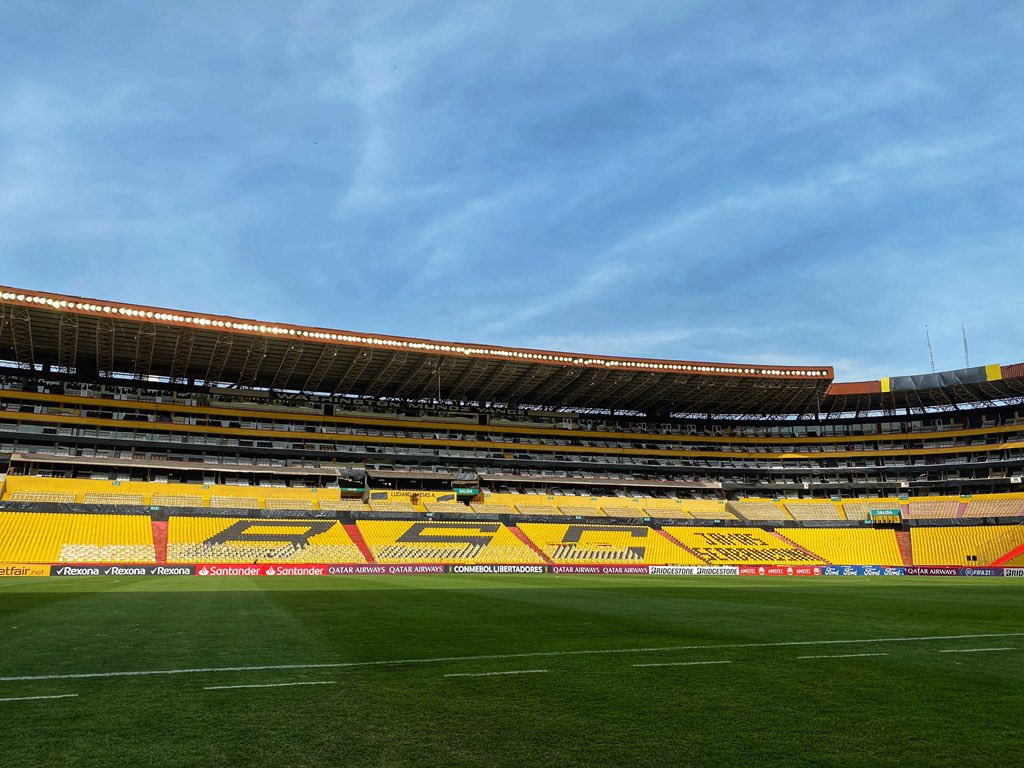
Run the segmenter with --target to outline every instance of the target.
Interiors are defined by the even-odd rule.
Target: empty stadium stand
[[[376,562],[381,563],[486,563],[491,564],[514,563],[542,563],[542,558],[501,523],[426,522],[359,520],[357,526]]]
[[[518,527],[544,554],[551,562],[559,564],[578,564],[631,563],[653,565],[701,565],[705,562],[656,531],[645,526],[616,526],[597,523],[572,524],[552,523],[521,523]]]
[[[58,513],[52,514],[0,511],[0,561],[31,563],[156,563],[150,518],[142,515],[105,515]]]
[[[893,566],[905,565],[899,548],[895,532],[890,530],[863,528],[857,529],[793,528],[786,530],[786,536],[796,544],[819,555],[826,561],[836,564],[863,564]]]
[[[15,562],[154,562],[282,562],[481,563],[818,564],[868,560],[871,564],[980,565],[1005,560],[1015,551],[1024,520],[1024,365],[988,365],[940,374],[837,383],[829,366],[762,366],[643,360],[371,336],[0,288],[0,514],[1,560]],[[136,343],[143,316],[153,346]]]
[[[663,529],[708,564],[725,565],[735,565],[749,563],[772,563],[782,565],[824,564],[826,560],[822,557],[766,530],[738,528],[705,528],[670,526]]]
[[[274,520],[247,518],[215,518],[171,516],[168,522],[167,561],[173,563],[359,563],[366,560],[340,523],[332,520]]]
[[[910,530],[915,565],[954,566],[988,565],[999,557],[1024,543],[1024,526],[998,526],[963,526],[914,528]],[[997,547],[993,549],[992,545],[997,543]]]

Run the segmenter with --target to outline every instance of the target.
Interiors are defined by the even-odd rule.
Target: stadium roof
[[[617,357],[442,341],[346,331],[115,302],[0,286],[0,359],[11,361],[22,369],[71,371],[88,376],[168,379],[174,381],[417,401],[439,397],[447,401],[652,413],[776,415],[875,410],[908,407],[954,407],[960,403],[1024,397],[1024,366],[991,366],[929,377],[907,377],[834,385],[831,366],[776,366]]]

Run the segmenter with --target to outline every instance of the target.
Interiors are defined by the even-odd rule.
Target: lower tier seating
[[[911,538],[915,565],[938,565],[959,566],[986,565],[1024,543],[1024,526],[941,527],[911,528]]]
[[[772,563],[787,565],[824,564],[826,560],[815,553],[805,551],[769,532],[757,529],[731,528],[718,527],[707,528],[668,526],[664,530],[707,562],[714,565],[735,565],[747,563]]]
[[[0,512],[0,561],[34,563],[82,562],[97,563],[152,563],[156,562],[150,517],[141,515],[104,515],[61,513]]]
[[[357,522],[357,526],[375,560],[381,563],[541,563],[542,558],[510,530],[500,523],[383,521],[366,520]]]
[[[704,562],[653,529],[642,526],[614,526],[598,523],[579,524],[545,523],[524,523],[519,525],[520,530],[554,563],[567,564],[631,563],[665,565],[703,565]]]
[[[859,564],[870,565],[901,565],[903,561],[894,531],[881,529],[846,529],[839,531],[832,529],[786,529],[785,534],[790,540],[802,547],[819,554],[830,563],[853,565]]]
[[[366,561],[341,524],[333,520],[270,520],[242,518],[176,517],[171,516],[168,526],[167,561],[174,563],[254,563],[258,562],[291,563],[353,563]]]

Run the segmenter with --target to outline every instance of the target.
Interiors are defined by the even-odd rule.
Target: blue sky
[[[928,371],[924,326],[929,325],[939,370],[963,366],[959,323],[967,323],[972,364],[1024,361],[1024,4],[1018,2],[557,2],[65,2],[0,0],[0,284],[336,328],[584,352],[754,363],[833,364],[841,381]]]

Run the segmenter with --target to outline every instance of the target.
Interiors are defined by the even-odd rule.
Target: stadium
[[[950,754],[1007,765],[1019,758],[1024,510],[1024,363],[838,383],[831,366],[775,366],[633,358],[388,336],[3,287],[0,291],[0,575],[8,614],[0,700],[45,704],[47,714],[12,708],[6,755],[32,756],[25,765],[68,762],[92,766],[142,759],[153,764],[370,764],[845,764],[850,750],[861,751],[857,763],[945,765]],[[111,737],[121,717],[152,736],[144,745]]]

